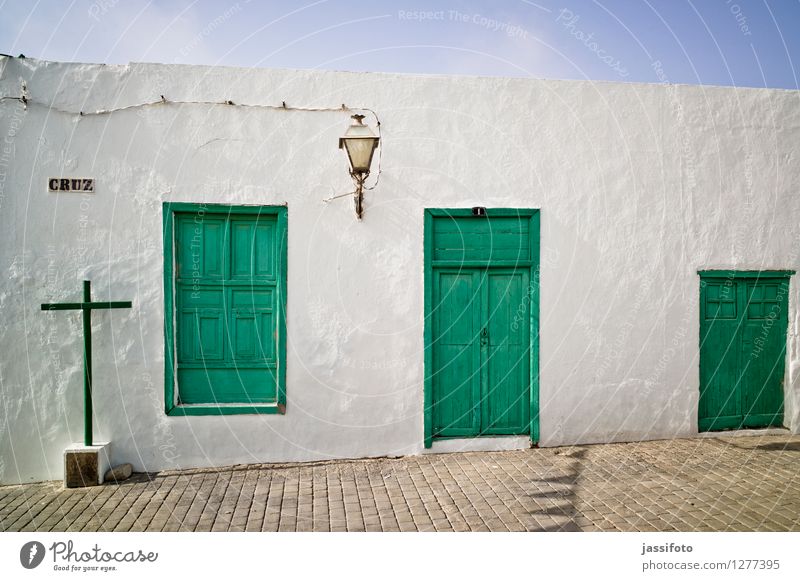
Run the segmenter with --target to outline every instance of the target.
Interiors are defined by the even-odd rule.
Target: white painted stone
[[[80,479],[85,482],[85,486],[101,485],[104,481],[104,475],[108,472],[111,465],[111,442],[100,442],[90,446],[80,443],[73,443],[64,450],[63,455],[63,463],[65,478],[64,485],[70,487],[65,477],[68,471],[67,466],[67,462],[73,462],[72,456],[76,454],[79,455],[89,455],[93,457],[95,462],[96,470],[92,476],[88,470]],[[81,486],[70,486],[73,487],[83,487]]]
[[[541,208],[541,232],[540,446],[693,436],[697,433],[698,373],[698,269],[798,269],[800,261],[800,102],[798,91],[579,81],[426,76],[137,64],[113,66],[1,58],[0,95],[19,95],[24,80],[32,105],[0,102],[0,308],[4,331],[0,337],[0,483],[61,478],[63,449],[78,436],[82,418],[81,315],[41,313],[39,303],[78,299],[82,277],[91,278],[96,299],[133,300],[133,309],[93,312],[96,433],[114,442],[116,462],[131,462],[137,471],[247,463],[411,454],[423,452],[423,208],[472,206]],[[167,417],[164,412],[162,201],[289,205],[287,414],[271,416]],[[90,118],[67,114],[34,103],[51,103],[60,110],[88,111],[160,99],[301,105],[367,107],[377,111],[382,125],[382,170],[378,187],[366,193],[364,221],[356,222],[351,199],[322,200],[353,189],[337,140],[350,122],[347,112],[303,112],[200,105],[160,105]],[[800,433],[800,324],[796,278],[791,283],[786,378],[786,415],[792,432]],[[48,194],[46,177],[64,175],[95,177],[95,194]]]
[[[112,481],[117,482],[125,480],[131,476],[133,471],[133,466],[129,463],[125,463],[114,467],[105,472],[104,481]]]
[[[526,436],[488,436],[490,437],[472,438],[458,438],[436,441],[433,442],[431,448],[424,450],[423,453],[441,453],[464,452],[489,451],[503,451],[524,449],[532,447],[530,437]]]

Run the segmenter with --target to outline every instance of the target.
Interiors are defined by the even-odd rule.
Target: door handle
[[[480,339],[480,344],[483,345],[487,345],[488,343],[488,329],[489,328],[485,327],[481,330]]]

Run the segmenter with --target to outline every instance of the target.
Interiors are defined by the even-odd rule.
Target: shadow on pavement
[[[575,505],[576,498],[575,489],[580,476],[581,461],[587,452],[583,449],[573,449],[564,455],[572,460],[565,474],[557,476],[533,479],[532,483],[540,490],[527,495],[534,507],[529,513],[536,520],[537,526],[530,530],[546,532],[578,532],[582,529],[575,523],[574,518],[581,515]],[[539,524],[542,520],[553,524]]]

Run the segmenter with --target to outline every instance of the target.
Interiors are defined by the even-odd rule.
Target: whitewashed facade
[[[800,94],[796,91],[675,85],[253,69],[145,64],[118,66],[50,62],[2,57],[0,66],[0,267],[4,274],[0,283],[0,483],[62,478],[62,451],[82,435],[82,384],[80,315],[41,313],[40,303],[79,300],[81,280],[91,278],[96,300],[133,300],[133,309],[93,313],[96,438],[112,442],[114,463],[129,462],[138,470],[424,453],[424,209],[429,208],[520,208],[540,210],[539,446],[696,436],[699,393],[699,269],[797,270],[800,262]],[[165,414],[164,275],[163,202],[245,205],[285,205],[288,209],[286,345],[286,413],[172,417]],[[344,154],[336,147],[353,111],[303,111],[292,108],[338,108],[374,110],[381,122],[381,151],[369,178],[364,220],[358,223],[348,197],[324,201],[352,189]],[[798,285],[790,279],[784,406],[786,427],[800,434],[800,362]],[[530,446],[528,437],[435,441],[432,450]],[[95,178],[93,194],[48,192],[49,177]],[[101,115],[79,115],[158,101],[167,103],[132,107]],[[239,106],[285,104],[288,110]]]

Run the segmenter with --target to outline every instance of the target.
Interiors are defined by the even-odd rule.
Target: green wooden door
[[[261,404],[278,402],[278,300],[279,285],[278,252],[280,243],[277,214],[235,214],[228,211],[216,214],[203,207],[195,212],[175,212],[175,312],[178,397],[177,404]]]
[[[490,217],[468,217],[459,219],[446,215],[432,222],[430,256],[431,298],[428,316],[431,322],[430,349],[431,416],[430,437],[437,438],[524,434],[531,434],[531,319],[530,275],[532,262],[530,216],[499,216],[494,218]]]
[[[783,423],[783,386],[786,346],[788,278],[777,273],[701,273],[700,399],[698,415],[700,431],[779,426]]]
[[[529,317],[517,317],[528,283],[528,271],[498,268],[463,268],[459,270],[437,269],[434,274],[433,415],[433,437],[477,436],[483,434],[529,434],[530,408],[530,342]]]

